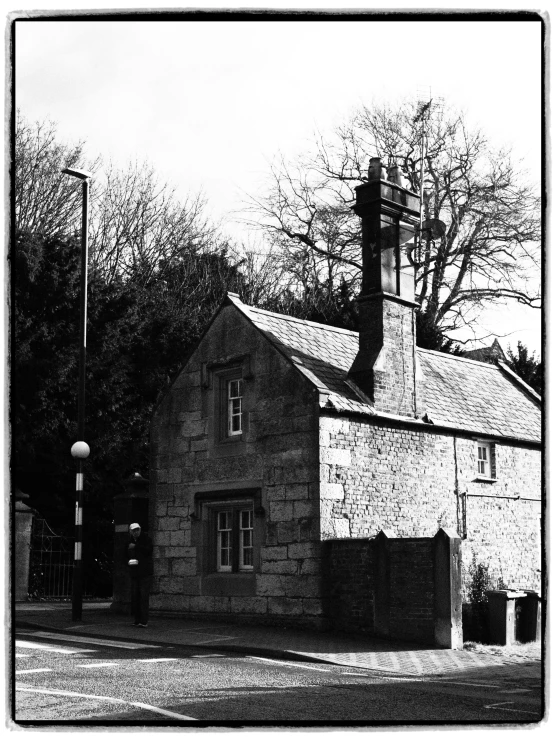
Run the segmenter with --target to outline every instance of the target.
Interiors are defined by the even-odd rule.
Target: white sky
[[[523,159],[533,179],[539,182],[541,162],[541,29],[539,23],[495,21],[451,21],[443,14],[438,21],[341,21],[265,22],[91,21],[18,22],[16,32],[16,103],[27,118],[56,120],[61,140],[86,139],[89,156],[98,154],[124,166],[130,159],[149,160],[161,177],[178,186],[182,193],[203,190],[215,218],[222,218],[230,234],[250,239],[231,214],[240,209],[247,193],[256,194],[272,158],[280,152],[289,157],[306,150],[316,129],[328,132],[360,104],[415,96],[421,87],[427,87],[453,105],[465,109],[469,119],[484,130],[495,145],[511,145],[516,157]],[[513,306],[490,315],[487,326],[501,334],[513,331],[501,344],[515,346],[518,339],[540,353],[540,312]]]

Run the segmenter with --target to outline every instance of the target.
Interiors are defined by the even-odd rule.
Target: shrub
[[[470,614],[470,632],[472,640],[483,643],[487,643],[490,639],[488,624],[488,599],[486,591],[492,588],[489,566],[481,562],[477,562],[475,553],[473,553],[472,561],[469,568],[469,573],[471,577],[470,585],[468,593],[468,598],[471,605]]]

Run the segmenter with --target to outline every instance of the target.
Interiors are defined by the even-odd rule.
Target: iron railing
[[[73,537],[57,534],[53,531],[45,519],[36,514],[33,521],[31,541],[29,582],[29,595],[33,598],[66,598],[71,596],[73,562]]]

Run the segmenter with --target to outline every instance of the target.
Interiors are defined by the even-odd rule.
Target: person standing
[[[135,626],[146,627],[148,623],[149,607],[149,598],[153,573],[153,560],[152,556],[153,548],[152,542],[146,534],[142,532],[140,524],[132,523],[129,527],[129,543],[127,549],[127,558],[131,581],[131,608]]]

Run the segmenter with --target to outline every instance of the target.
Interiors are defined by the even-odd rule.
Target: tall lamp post
[[[84,483],[83,460],[89,456],[90,450],[88,444],[84,441],[85,431],[85,394],[86,358],[87,291],[88,259],[88,213],[89,185],[92,174],[82,170],[67,168],[61,171],[82,181],[82,208],[81,253],[80,306],[80,343],[79,366],[78,411],[78,441],[71,447],[71,454],[77,461],[76,486],[75,531],[74,559],[72,597],[72,621],[82,621],[82,602],[83,580],[82,555],[82,516]]]

